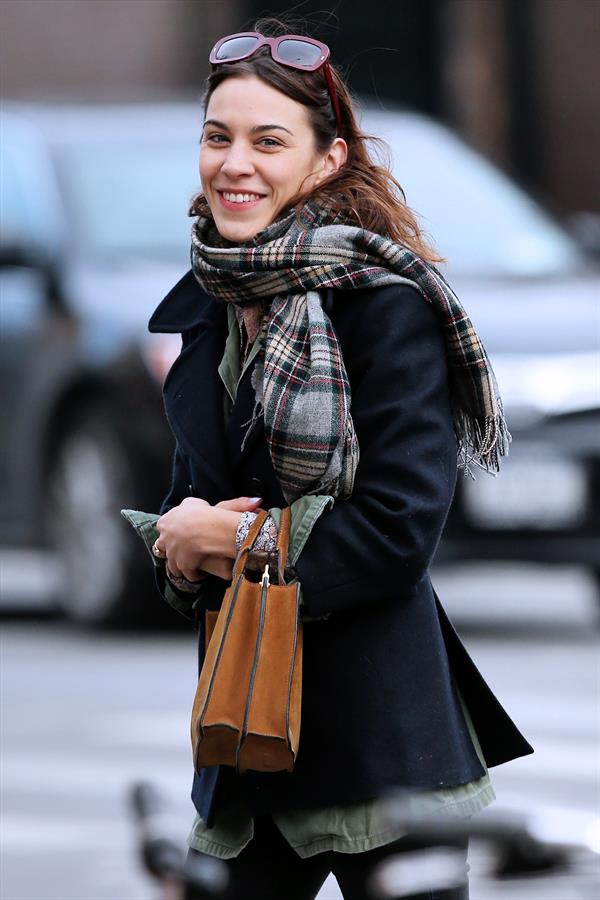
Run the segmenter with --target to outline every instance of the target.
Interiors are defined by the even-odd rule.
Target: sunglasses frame
[[[242,32],[229,35],[219,39],[212,49],[209,55],[209,62],[214,66],[237,62],[251,57],[264,46],[268,46],[273,60],[282,65],[302,71],[314,71],[323,68],[331,100],[335,115],[338,135],[341,134],[341,113],[337,93],[328,61],[330,56],[330,48],[325,44],[317,40],[303,35],[289,34],[272,37],[267,37],[257,32]],[[295,40],[315,46],[321,51],[321,56],[315,64],[305,65],[290,62],[279,57],[278,48],[280,43],[289,40]],[[222,60],[218,58],[218,52],[225,43],[232,39],[251,37],[258,39],[256,44],[250,51],[239,56]]]

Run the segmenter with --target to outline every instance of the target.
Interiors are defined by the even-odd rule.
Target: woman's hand
[[[241,512],[254,511],[260,507],[261,498],[241,497],[223,501],[213,506],[203,499],[188,497],[159,518],[156,524],[159,531],[159,537],[156,542],[158,549],[166,553],[166,562],[169,572],[176,577],[184,577],[191,581],[198,580],[201,572],[208,572],[222,578],[231,579],[233,562],[236,554],[235,538]]]
[[[226,580],[231,580],[233,572],[233,559],[226,557],[206,556],[202,561],[202,571],[215,575]],[[255,511],[259,508],[262,501],[261,498],[254,498],[241,497],[223,501],[216,504],[217,507],[231,510],[239,512],[251,511]]]

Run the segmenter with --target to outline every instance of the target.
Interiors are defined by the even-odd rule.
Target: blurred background
[[[535,747],[536,754],[493,773],[499,804],[554,815],[599,812],[600,396],[600,0],[380,0],[368,6],[355,0],[261,3],[254,0],[2,0],[0,7],[2,109],[0,122],[2,439],[0,445],[3,752],[1,896],[7,900],[148,900],[155,895],[137,863],[125,796],[132,778],[147,776],[163,787],[173,803],[174,828],[184,837],[192,819],[187,723],[195,682],[194,634],[160,603],[145,550],[118,515],[122,506],[156,512],[168,487],[172,439],[162,413],[161,384],[179,348],[179,336],[147,334],[146,321],[167,291],[189,267],[189,199],[198,190],[197,157],[202,119],[201,94],[209,50],[219,36],[251,28],[257,15],[291,13],[305,29],[327,42],[357,97],[364,128],[388,141],[395,175],[447,263],[445,269],[487,346],[501,389],[514,442],[500,478],[460,479],[433,575],[437,590],[485,676]],[[538,896],[579,897],[574,879]],[[530,884],[492,896],[538,897]],[[331,879],[320,897],[340,897]]]

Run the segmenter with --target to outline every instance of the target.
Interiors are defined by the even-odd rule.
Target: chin
[[[215,223],[220,235],[226,240],[237,243],[243,243],[249,241],[265,227],[263,224],[249,224],[235,223],[237,224],[216,221]]]

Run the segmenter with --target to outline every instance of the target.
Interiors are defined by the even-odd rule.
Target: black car
[[[51,597],[72,619],[91,624],[151,621],[159,608],[145,552],[118,515],[121,507],[156,510],[168,486],[172,440],[162,409],[160,385],[179,348],[179,336],[147,334],[146,321],[164,294],[189,267],[189,200],[198,187],[197,156],[202,114],[199,102],[88,107],[5,104],[2,116],[2,227],[1,278],[3,336],[0,363],[5,389],[0,475],[4,500],[1,543],[42,553]],[[600,574],[600,273],[570,238],[517,187],[443,127],[418,114],[364,109],[365,130],[388,138],[398,179],[448,263],[447,274],[487,346],[504,399],[514,444],[499,477],[460,478],[437,561],[499,559],[581,564]]]

